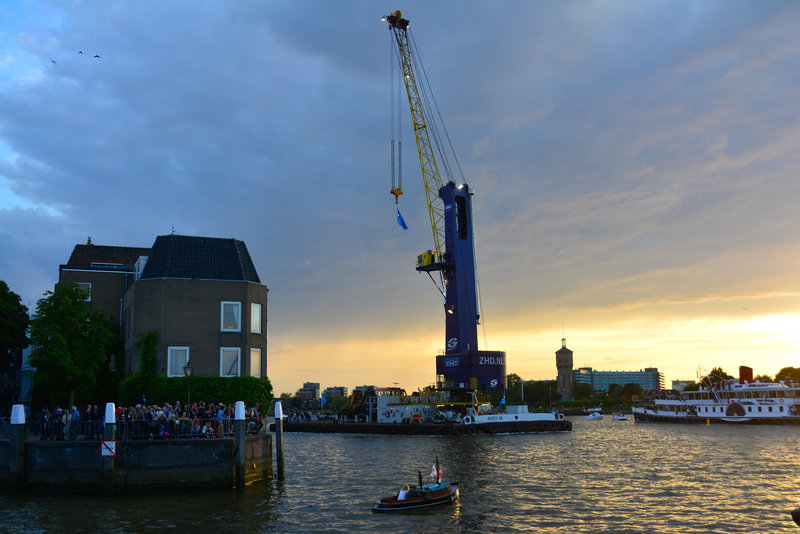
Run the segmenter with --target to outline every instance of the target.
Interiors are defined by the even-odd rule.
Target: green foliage
[[[270,405],[273,398],[272,387],[269,380],[252,377],[224,377],[192,376],[190,380],[190,401],[221,402],[227,404],[242,400],[248,405],[259,403],[266,407]],[[185,405],[187,393],[187,379],[183,377],[147,377],[140,375],[124,378],[120,385],[119,403],[123,405],[133,405],[141,393],[145,392],[149,403],[159,405],[167,402],[172,404],[179,400]]]
[[[21,304],[20,296],[9,290],[8,285],[0,279],[0,372],[8,369],[13,353],[20,351],[28,346],[27,330],[29,322],[27,307]]]
[[[622,387],[622,393],[624,398],[629,399],[635,396],[639,396],[643,393],[643,389],[641,387],[638,383],[629,383]]]
[[[573,398],[577,400],[588,400],[592,398],[594,393],[593,389],[591,384],[585,383],[576,383],[573,388]]]
[[[105,366],[109,348],[117,337],[103,312],[99,310],[91,310],[86,302],[87,292],[80,289],[77,284],[66,285],[58,284],[54,292],[47,291],[37,304],[37,316],[31,323],[31,343],[34,347],[28,362],[35,368],[34,383],[37,387],[48,389],[54,397],[65,397],[68,392],[71,400],[76,390],[85,394],[93,391],[97,383],[98,372]]]
[[[725,372],[721,367],[714,367],[709,371],[708,375],[702,377],[699,381],[700,384],[707,387],[708,386],[719,383],[727,379],[733,379],[734,377]]]
[[[623,396],[623,389],[622,385],[614,383],[610,383],[608,389],[608,394],[609,398],[618,398]]]
[[[690,384],[685,386],[682,391],[699,391],[699,390],[701,386],[698,382],[694,384]]]
[[[754,377],[754,381],[756,381],[764,383],[769,382],[773,382],[773,380],[771,376],[767,375],[758,375]]]
[[[553,381],[536,381],[526,382],[524,386],[524,403],[530,406],[534,404],[540,403],[548,406],[551,401],[555,402],[561,399],[561,395],[557,390],[557,383],[554,379]]]
[[[137,374],[146,379],[157,376],[157,349],[159,334],[157,331],[153,331],[142,334],[135,346],[139,351],[139,368]]]
[[[324,406],[324,410],[336,413],[340,412],[344,406],[348,398],[340,396],[341,397],[336,397],[328,401]]]
[[[800,382],[800,368],[792,367],[783,367],[775,376],[775,381],[790,381]]]

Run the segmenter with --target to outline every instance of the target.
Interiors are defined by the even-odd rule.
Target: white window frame
[[[241,332],[242,322],[241,307],[241,302],[237,301],[221,301],[220,310],[220,332]],[[237,312],[236,311],[237,319],[237,329],[225,329],[225,309],[226,305],[235,305]]]
[[[262,353],[260,348],[250,348],[250,376],[258,378],[261,378],[261,355]],[[254,353],[258,355],[258,361],[257,374],[252,373],[254,369],[253,362],[253,357]]]
[[[241,347],[220,347],[220,377],[236,377],[241,376]],[[224,374],[223,361],[223,356],[225,351],[236,351],[237,355],[237,367],[236,374]]]
[[[261,304],[257,303],[250,303],[250,333],[261,334],[262,332],[262,308]],[[257,322],[254,322],[254,310],[257,310],[258,319]]]
[[[173,377],[184,376],[183,368],[190,360],[190,347],[186,346],[168,346],[167,351],[167,377]],[[173,359],[173,351],[184,350],[186,351],[186,358],[181,367],[181,372],[178,374],[173,374],[170,372],[171,368],[171,364]]]
[[[80,290],[87,291],[88,293],[87,297],[85,298],[84,302],[92,302],[92,282],[75,282]]]

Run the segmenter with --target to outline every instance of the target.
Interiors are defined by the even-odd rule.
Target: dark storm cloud
[[[352,331],[439,335],[441,316],[437,293],[412,268],[415,255],[431,245],[411,132],[405,132],[406,191],[399,206],[412,229],[402,233],[394,222],[394,203],[389,193],[389,65],[394,58],[387,28],[380,17],[399,7],[393,3],[357,2],[75,2],[16,6],[17,16],[0,20],[0,40],[8,52],[0,62],[0,151],[0,184],[35,209],[2,209],[0,276],[28,302],[50,287],[75,242],[148,247],[157,235],[171,232],[244,239],[270,292],[271,326],[279,346],[301,338]],[[714,275],[711,266],[751,249],[766,255],[780,244],[796,248],[796,168],[798,53],[795,23],[800,7],[793,4],[748,2],[410,2],[402,5],[468,181],[475,188],[478,252],[486,305],[502,322],[593,305],[622,306],[674,290],[682,299],[736,288],[736,280],[752,276],[757,261],[738,261],[730,277]],[[710,276],[688,284],[682,274],[695,265]],[[783,279],[777,271],[756,278]],[[635,295],[622,282],[635,280]]]

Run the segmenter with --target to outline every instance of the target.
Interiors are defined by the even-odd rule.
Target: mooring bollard
[[[116,410],[115,403],[108,402],[106,406],[104,421],[103,441],[101,443],[101,455],[103,458],[103,473],[104,489],[107,495],[113,495],[114,491],[114,464],[117,451],[116,442]]]
[[[9,466],[10,470],[9,483],[9,489],[13,492],[18,492],[23,490],[25,485],[25,468],[24,459],[25,455],[24,446],[25,418],[24,404],[17,404],[12,406],[12,411],[10,423],[10,455]]]
[[[282,438],[283,430],[283,420],[282,401],[275,401],[275,424],[276,446],[277,475],[279,480],[284,480],[284,459]]]
[[[235,408],[234,435],[235,439],[235,485],[238,491],[244,489],[246,481],[246,444],[245,421],[245,407],[243,401],[236,401]]]

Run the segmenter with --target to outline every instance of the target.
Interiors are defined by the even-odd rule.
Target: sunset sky
[[[327,386],[399,385],[415,390],[434,381],[434,356],[444,347],[444,316],[440,296],[426,275],[414,271],[415,255],[433,246],[412,131],[404,132],[404,191],[399,207],[410,230],[396,225],[394,197],[390,195],[390,89],[392,44],[382,16],[399,8],[408,19],[465,177],[473,190],[477,260],[483,313],[479,348],[507,351],[508,370],[528,379],[553,379],[562,331],[578,365],[607,371],[659,367],[668,383],[720,366],[734,376],[740,364],[769,375],[800,360],[800,3],[743,1],[553,2],[385,1],[10,1],[0,3],[0,278],[33,309],[77,243],[147,247],[168,233],[243,239],[268,289],[268,373],[276,393],[296,391],[306,380]]]

